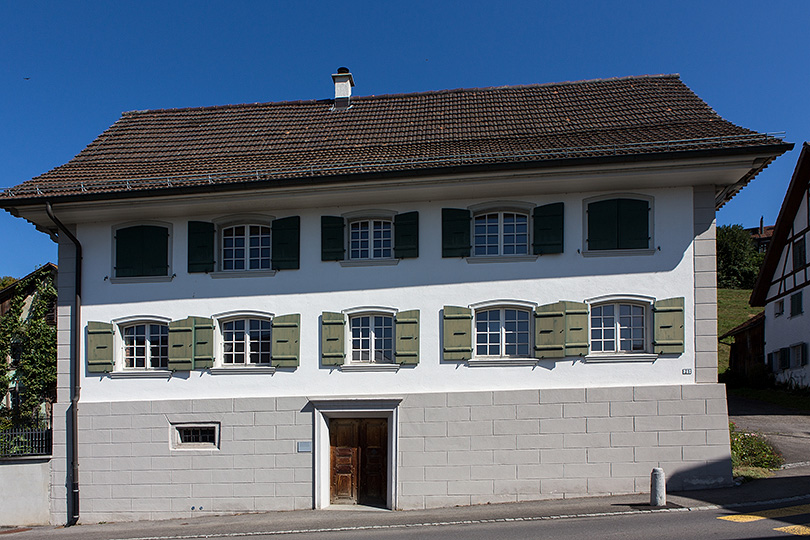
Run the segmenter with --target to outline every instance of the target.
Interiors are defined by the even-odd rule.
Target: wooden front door
[[[357,504],[385,506],[387,497],[387,419],[374,418],[362,419],[330,419],[331,473],[331,504]]]

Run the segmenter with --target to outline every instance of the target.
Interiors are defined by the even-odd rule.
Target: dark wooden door
[[[367,418],[365,419],[330,419],[331,473],[331,504],[361,504],[385,506],[387,495],[387,419]]]

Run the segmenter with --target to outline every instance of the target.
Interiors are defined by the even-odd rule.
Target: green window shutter
[[[337,261],[344,260],[345,256],[345,237],[344,235],[345,221],[342,217],[336,216],[321,216],[321,227],[322,261]]]
[[[130,227],[118,229],[115,234],[115,249],[116,253],[115,272],[116,277],[130,277],[143,275],[141,252],[143,243],[141,226]]]
[[[215,227],[214,223],[195,221],[188,221],[188,273],[214,272],[215,262],[214,252],[215,248]]]
[[[299,361],[300,314],[289,314],[273,318],[272,323],[272,340],[271,361],[273,366],[278,367],[298,367]]]
[[[394,256],[401,259],[406,258],[414,258],[418,257],[419,239],[419,216],[417,211],[399,214],[394,217]]]
[[[275,270],[292,269],[299,269],[300,251],[300,216],[292,216],[287,218],[277,219],[272,222],[272,268]]]
[[[87,324],[87,373],[104,373],[113,371],[114,367],[114,352],[113,348],[114,334],[113,325],[109,323],[90,321]]]
[[[322,365],[340,365],[344,364],[345,354],[344,342],[345,338],[345,318],[342,313],[322,312],[321,339]]]
[[[411,310],[397,313],[395,322],[396,330],[395,351],[396,363],[407,365],[416,365],[419,361],[419,318],[420,314],[419,310]]]
[[[473,350],[472,343],[472,310],[468,308],[453,306],[444,306],[443,311],[443,360],[448,361],[454,361],[471,359]]]
[[[207,369],[213,367],[214,355],[214,323],[212,319],[201,317],[191,317],[188,319],[193,326],[193,369]]]
[[[588,332],[589,324],[588,319],[589,313],[587,305],[579,302],[563,301],[561,303],[565,310],[565,356],[584,356],[588,354],[589,350],[589,336]]]
[[[618,234],[618,238],[617,245],[618,249],[645,249],[649,248],[649,202],[645,200],[635,199],[618,199],[617,204],[618,220],[617,224]]]
[[[149,225],[133,226],[116,230],[116,277],[168,276],[168,229],[165,227]]]
[[[533,252],[535,255],[563,253],[564,235],[564,203],[561,202],[535,207],[533,213],[533,225],[534,229]]]
[[[169,351],[168,368],[172,371],[191,371],[194,367],[194,323],[191,317],[183,320],[173,321],[169,323]]]
[[[536,358],[561,358],[565,357],[565,313],[562,301],[557,303],[537,306],[534,313],[535,317],[535,344],[534,349]]]
[[[684,297],[679,297],[655,301],[653,305],[653,349],[656,354],[680,354],[684,352]]]
[[[607,200],[590,203],[587,208],[588,236],[587,238],[588,250],[609,250],[618,248],[618,228],[617,224],[618,206],[618,199]]]
[[[466,257],[470,256],[471,246],[471,214],[469,210],[462,209],[442,208],[442,257],[446,258],[451,257]]]
[[[808,346],[806,342],[802,342],[804,343],[801,343],[801,361],[800,366],[804,366],[808,365]]]

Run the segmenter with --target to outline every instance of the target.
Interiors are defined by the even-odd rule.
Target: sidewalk
[[[9,539],[38,538],[79,538],[83,540],[149,538],[180,536],[184,538],[211,537],[221,534],[231,537],[254,536],[258,533],[281,533],[368,529],[449,525],[459,523],[480,523],[517,520],[559,519],[639,512],[668,511],[696,511],[719,507],[737,510],[768,505],[773,506],[810,503],[810,465],[778,471],[773,477],[728,488],[668,493],[668,507],[664,509],[649,507],[649,494],[642,494],[543,501],[398,512],[367,508],[334,509],[206,517],[150,522],[81,525],[68,528],[39,527],[15,533],[6,530]]]

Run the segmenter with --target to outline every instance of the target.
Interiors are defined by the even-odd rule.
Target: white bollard
[[[651,487],[650,504],[651,506],[660,507],[666,506],[666,497],[665,474],[662,468],[653,468],[651,475]]]

